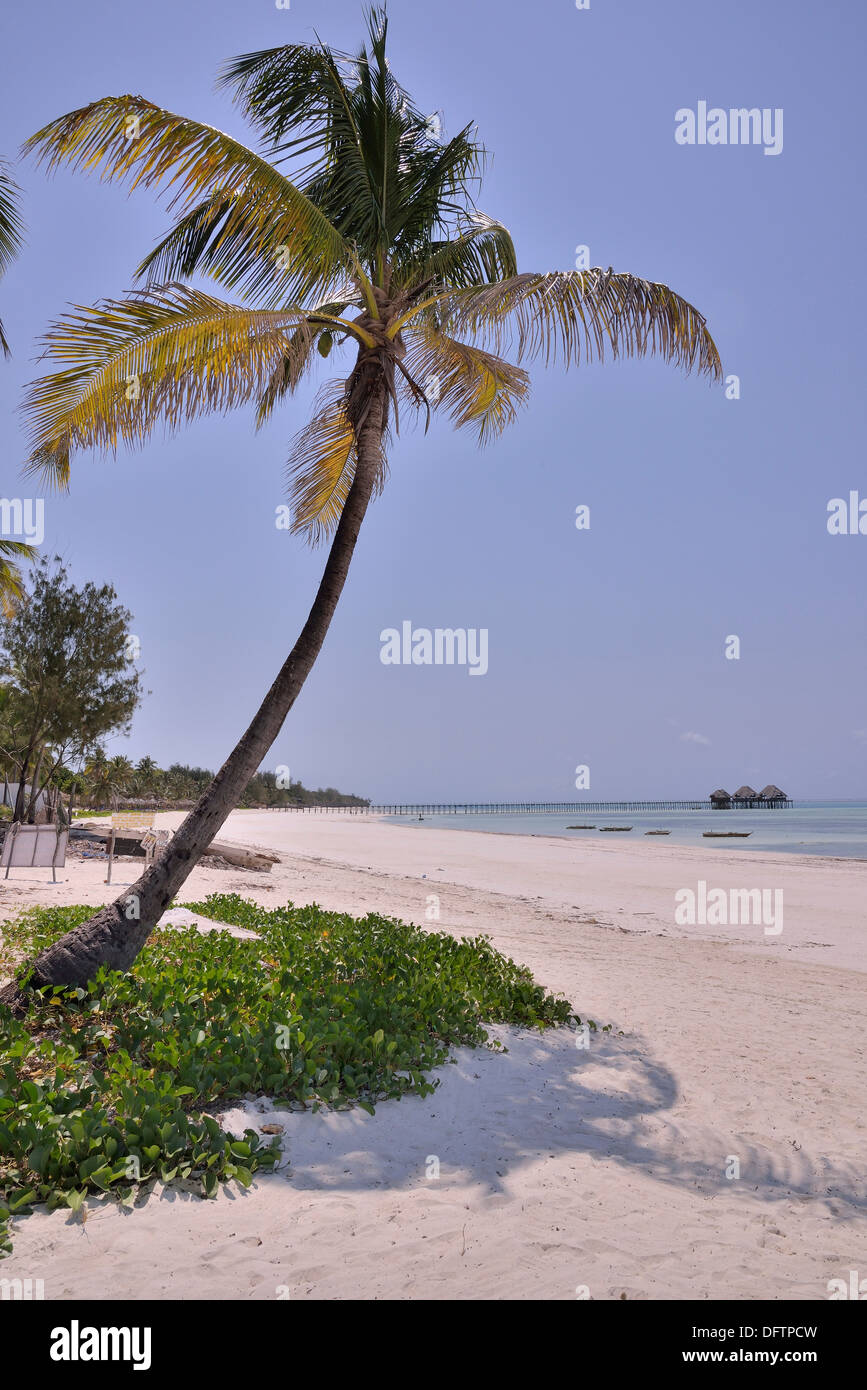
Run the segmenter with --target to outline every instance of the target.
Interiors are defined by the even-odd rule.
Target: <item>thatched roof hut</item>
[[[730,805],[732,798],[730,794],[724,789],[718,789],[711,793],[709,799],[713,806],[725,806]]]
[[[777,801],[785,801],[788,799],[785,793],[778,787],[774,784],[768,784],[762,791],[760,795],[761,799],[766,802]]]
[[[748,785],[744,785],[735,792],[733,799],[739,801],[758,800],[758,793]]]

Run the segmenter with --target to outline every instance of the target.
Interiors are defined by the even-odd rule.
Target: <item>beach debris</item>
[[[210,870],[233,871],[237,871],[238,866],[215,854],[209,854],[202,857],[203,866]]]
[[[274,1123],[260,1126],[260,1132],[264,1134],[273,1135],[278,1135],[284,1133],[284,1126],[280,1124],[272,1124]]]
[[[266,872],[270,872],[274,864],[281,862],[280,856],[269,851],[240,846],[214,840],[208,847],[204,857],[216,856],[234,866]]]
[[[213,840],[203,855],[203,860],[213,859],[218,867],[242,868],[270,873],[273,865],[281,862],[281,856],[269,850]],[[139,856],[144,854],[142,840],[145,832],[132,828],[115,837],[115,854]],[[89,826],[74,829],[73,838],[87,841],[89,849],[98,849],[107,843],[111,832],[109,828]]]

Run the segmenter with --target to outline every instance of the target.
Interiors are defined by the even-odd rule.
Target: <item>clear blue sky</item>
[[[569,798],[577,763],[589,764],[595,796],[691,795],[773,780],[797,797],[858,797],[867,793],[867,621],[864,601],[867,536],[830,537],[825,526],[828,500],[858,488],[865,497],[863,74],[867,9],[853,0],[728,0],[593,0],[588,12],[565,0],[529,5],[514,0],[390,0],[392,65],[424,109],[443,111],[447,135],[472,118],[493,157],[479,205],[510,225],[523,270],[570,268],[577,244],[589,244],[592,262],[667,282],[704,312],[742,399],[650,360],[572,371],[534,368],[534,396],[516,428],[484,453],[444,422],[395,442],[388,490],[370,512],[326,647],[269,760],[308,782],[389,799]],[[288,440],[306,418],[311,396],[302,393],[258,436],[249,411],[202,422],[137,454],[77,457],[69,495],[46,500],[46,546],[66,556],[78,581],[110,579],[134,614],[149,694],[121,751],[217,767],[243,730],[296,636],[324,559],[275,526]],[[134,92],[248,138],[243,122],[212,84],[220,62],[240,52],[311,37],[314,26],[336,47],[354,47],[363,30],[358,0],[293,0],[289,11],[263,0],[153,0],[146,6],[47,0],[4,17],[3,154],[52,117],[108,93]],[[17,403],[35,368],[36,338],[66,305],[122,293],[168,217],[155,195],[18,165],[29,235],[25,253],[0,285],[0,309],[15,355],[0,371],[3,496],[31,495],[16,473],[25,449]],[[480,679],[459,668],[382,666],[379,632],[408,618],[417,626],[488,628],[490,671]],[[679,146],[674,139],[676,109],[708,105],[784,109],[784,148]],[[577,504],[591,506],[591,530],[575,531]],[[741,637],[741,660],[724,659],[726,635]]]

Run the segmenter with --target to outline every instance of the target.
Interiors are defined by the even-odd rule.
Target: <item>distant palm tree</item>
[[[16,257],[23,243],[23,225],[19,212],[20,191],[9,174],[7,161],[0,160],[0,277],[4,274],[9,265]],[[0,348],[5,356],[10,356],[10,349],[4,333],[2,322],[0,320]]]
[[[117,794],[119,789],[113,761],[109,759],[103,750],[98,749],[89,760],[84,768],[83,781],[84,795],[93,809],[109,804]]]
[[[198,795],[199,789],[197,782],[191,774],[191,769],[185,765],[174,764],[169,767],[165,775],[167,788],[170,796],[173,800],[186,800]]]
[[[138,788],[142,795],[147,796],[157,793],[162,786],[163,774],[153,758],[144,755],[138,762],[135,769],[135,777]]]
[[[115,787],[117,796],[122,797],[130,795],[135,774],[135,769],[130,759],[122,755],[116,755],[110,761],[108,765],[110,775]]]
[[[604,356],[652,354],[720,378],[720,358],[700,313],[668,287],[607,269],[518,274],[513,242],[505,226],[477,210],[473,197],[485,155],[470,125],[446,141],[398,83],[386,58],[386,14],[377,8],[368,15],[369,43],[353,59],[324,46],[291,44],[234,59],[220,77],[259,132],[273,162],[213,127],[171,113],[138,96],[108,97],[52,121],[25,146],[53,167],[63,162],[138,186],[165,185],[179,210],[178,221],[138,269],[148,284],[125,299],[78,310],[56,323],[47,335],[47,354],[60,368],[32,386],[26,406],[34,440],[30,465],[54,485],[68,486],[73,449],[142,445],[157,424],[175,427],[198,416],[253,402],[260,425],[294,391],[316,361],[344,345],[355,350],[354,364],[320,394],[314,419],[295,439],[289,462],[295,530],[314,540],[333,537],[320,586],[301,633],[250,726],[159,859],[136,882],[140,918],[128,921],[125,896],[38,956],[33,977],[36,984],[85,982],[102,963],[126,969],[245,789],[273,743],[317,658],[340,596],[368,504],[384,485],[389,424],[398,425],[398,406],[428,416],[437,407],[486,443],[513,421],[530,388],[523,361],[561,357],[566,365]],[[200,271],[243,296],[232,304],[178,280]],[[283,171],[289,159],[297,161],[293,178]]]

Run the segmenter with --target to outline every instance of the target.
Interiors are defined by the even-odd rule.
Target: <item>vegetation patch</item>
[[[208,1110],[253,1092],[304,1108],[362,1106],[372,1113],[379,1100],[434,1091],[426,1074],[446,1060],[450,1046],[492,1044],[483,1024],[495,1022],[542,1028],[576,1019],[569,1002],[546,993],[527,970],[495,951],[485,937],[456,939],[374,914],[361,920],[311,907],[268,910],[234,895],[214,895],[190,906],[204,917],[254,930],[259,939],[237,939],[224,931],[164,930],[154,932],[128,975],[102,969],[87,989],[34,992],[26,1018],[16,1019],[0,1005],[0,1254],[11,1249],[7,1220],[39,1203],[78,1210],[86,1197],[104,1193],[129,1205],[153,1182],[192,1184],[206,1196],[214,1196],[220,1181],[235,1180],[248,1187],[255,1172],[277,1163],[280,1145],[248,1129],[240,1139],[223,1131]],[[32,909],[2,927],[1,969],[36,953],[93,915],[91,906]]]

